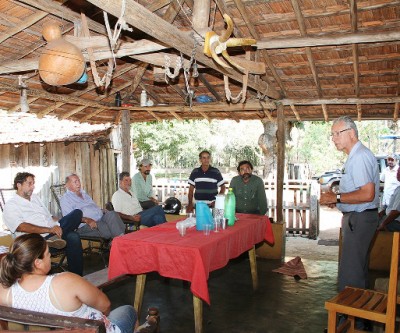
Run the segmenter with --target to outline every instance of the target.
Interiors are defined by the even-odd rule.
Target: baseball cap
[[[147,166],[152,165],[151,161],[148,159],[144,159],[140,162],[140,166]]]

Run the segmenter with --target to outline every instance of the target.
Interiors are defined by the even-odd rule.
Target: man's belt
[[[370,212],[378,212],[378,208],[370,208],[372,209],[367,209],[361,212],[357,212],[357,213]],[[344,215],[356,212],[357,211],[351,211],[347,212],[342,212],[343,216]]]

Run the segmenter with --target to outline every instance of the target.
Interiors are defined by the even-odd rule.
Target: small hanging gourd
[[[48,84],[54,86],[71,84],[79,80],[83,75],[85,67],[85,60],[79,48],[73,44],[61,38],[61,30],[59,25],[53,22],[44,25],[42,33],[43,36],[48,43],[44,49],[39,59],[39,73],[42,80]]]

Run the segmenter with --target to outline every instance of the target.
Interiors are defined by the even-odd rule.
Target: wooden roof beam
[[[139,29],[149,35],[158,40],[167,41],[170,46],[187,55],[191,56],[193,52],[193,40],[187,33],[180,30],[171,24],[149,11],[144,7],[132,0],[126,0],[126,9],[124,18],[127,23]],[[233,70],[226,70],[219,67],[214,61],[203,54],[202,47],[198,46],[195,51],[196,55],[195,57],[197,61],[217,71],[230,77],[238,82],[242,82],[243,78],[242,74]],[[93,4],[118,18],[119,17],[122,0],[116,0],[112,3],[106,0],[88,0]],[[254,81],[254,75],[250,75],[248,86],[256,90],[261,91],[270,97],[276,99],[280,97],[279,93],[271,85],[260,83],[256,85]]]
[[[305,52],[307,56],[310,67],[316,87],[318,95],[321,99],[322,95],[322,92],[321,85],[319,80],[317,71],[313,57],[312,52],[310,47],[305,47]],[[291,0],[292,6],[295,13],[296,18],[299,25],[299,29],[302,36],[306,36],[307,34],[306,27],[302,13],[299,5],[297,0]]]
[[[398,121],[399,109],[399,107],[400,103],[398,102],[395,103],[393,118],[393,121],[396,122]]]
[[[324,120],[327,122],[329,120],[327,106],[326,104],[323,104],[321,105],[322,107],[324,118]]]
[[[359,123],[362,119],[362,108],[361,104],[357,104],[356,107],[357,105],[357,119]]]
[[[338,105],[342,104],[346,105],[367,104],[371,105],[372,104],[390,104],[400,102],[400,96],[393,97],[371,98],[336,98],[328,99],[330,98],[320,99],[283,99],[278,101],[284,105],[317,105],[321,104],[332,105]]]
[[[209,90],[216,99],[218,101],[222,101],[222,99],[220,95],[208,81],[203,74],[204,73],[199,73],[198,79],[202,82],[205,87]]]
[[[354,75],[354,81],[355,97],[359,97],[360,93],[359,78],[359,58],[358,45],[356,44],[352,44],[353,65]],[[350,0],[350,11],[351,23],[352,33],[356,33],[358,29],[357,22],[357,4],[355,0]]]
[[[114,78],[118,77],[135,68],[138,66],[134,64],[134,65],[123,66],[125,67],[120,66],[117,71],[113,74],[113,78]],[[70,94],[70,96],[78,97],[90,92],[91,91],[97,88],[97,87],[94,83],[90,83],[87,88],[83,91],[78,90]],[[37,113],[39,117],[43,117],[45,115],[50,113],[56,109],[67,103],[57,103],[53,106],[48,107],[40,112]],[[101,95],[95,98],[95,100],[100,101],[108,97],[108,95]],[[112,89],[112,92],[116,92],[124,88],[116,87]],[[75,110],[72,110],[72,114],[71,112],[66,113],[66,114],[71,115],[76,114]],[[79,108],[78,112],[84,109],[85,108]],[[60,118],[65,119],[65,114]]]
[[[297,121],[301,122],[301,119],[299,114],[294,105],[290,105],[290,107],[292,110],[297,120]]]
[[[257,40],[261,38],[254,26],[251,22],[251,20],[248,15],[245,7],[241,0],[234,0],[235,4],[241,15],[245,23],[251,34],[251,36]],[[276,82],[279,86],[283,95],[282,97],[286,97],[286,91],[285,87],[282,82],[280,77],[277,72],[273,62],[266,51],[260,50],[259,52],[263,59],[266,64],[270,70]],[[272,84],[266,74],[261,76],[263,80],[265,80],[268,84]],[[236,33],[239,37],[243,37],[243,36],[238,29]],[[256,76],[256,78],[258,77],[260,76]]]
[[[42,19],[48,15],[50,13],[39,11],[38,11],[27,18],[19,22],[18,25],[13,28],[8,30],[0,35],[0,43],[1,43],[7,39],[15,35],[21,31],[34,24]]]
[[[266,39],[262,39],[257,42],[257,49],[274,49],[297,48],[319,46],[326,46],[351,44],[372,43],[396,41],[400,40],[400,31],[383,31],[381,32],[361,32],[346,34],[327,34],[323,36],[311,37],[312,36]]]

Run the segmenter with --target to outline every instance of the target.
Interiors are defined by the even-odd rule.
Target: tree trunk
[[[262,120],[263,125],[264,129],[264,133],[260,135],[258,142],[264,156],[263,179],[267,178],[270,174],[274,175],[273,171],[276,169],[277,142],[276,132],[277,132],[277,122],[272,122],[268,120]]]
[[[275,178],[275,174],[277,159],[276,161],[277,151],[277,122],[272,122],[267,119],[262,121],[264,129],[264,133],[259,136],[258,143],[264,156],[264,160],[263,177],[265,179],[269,177]],[[286,133],[286,144],[290,139],[291,130],[293,127],[293,123],[288,121],[285,127]]]

